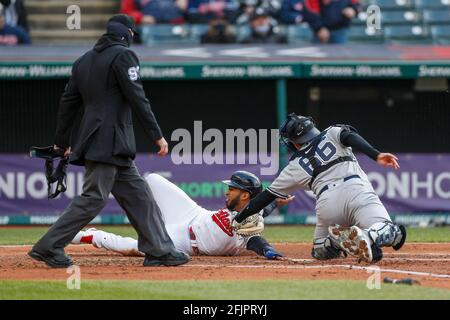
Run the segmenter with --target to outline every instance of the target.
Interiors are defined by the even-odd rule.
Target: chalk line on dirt
[[[190,267],[213,268],[239,268],[262,269],[266,268],[279,269],[327,269],[334,268],[363,270],[375,272],[376,271],[391,273],[408,274],[412,275],[425,276],[437,278],[446,278],[450,279],[450,275],[444,274],[439,274],[423,272],[412,271],[395,269],[386,269],[372,266],[370,267],[366,267],[350,265],[316,265],[300,266],[278,265],[209,265],[203,264],[199,265],[194,264],[190,265],[183,265],[180,267]]]

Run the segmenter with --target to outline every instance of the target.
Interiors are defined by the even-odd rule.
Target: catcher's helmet
[[[315,126],[314,120],[310,117],[299,116],[294,113],[292,113],[287,116],[287,118],[280,128],[280,136],[283,141],[287,144],[291,143],[304,144],[310,141],[321,133]]]
[[[249,192],[252,198],[258,195],[262,190],[262,185],[260,179],[255,175],[249,172],[245,171],[235,171],[229,180],[221,181],[225,184],[229,186]]]

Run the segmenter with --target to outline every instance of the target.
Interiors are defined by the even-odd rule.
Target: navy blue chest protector
[[[307,158],[313,169],[313,171],[309,185],[310,189],[314,181],[318,175],[326,171],[332,167],[340,163],[350,161],[356,161],[350,156],[343,156],[331,161],[326,164],[322,165],[320,161],[315,157],[316,151],[320,142],[323,138],[327,132],[327,130],[324,130],[317,136],[312,140],[310,146],[303,150],[299,150],[294,153],[290,159],[291,162],[294,158],[303,157]]]

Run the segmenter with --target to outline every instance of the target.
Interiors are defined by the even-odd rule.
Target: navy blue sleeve
[[[378,156],[381,153],[376,149],[357,133],[352,127],[346,127],[344,126],[341,131],[340,138],[342,144],[355,150],[361,152],[365,154],[372,159],[376,161]]]
[[[250,202],[235,218],[235,220],[239,223],[243,221],[246,218],[254,214],[259,212],[265,208],[268,205],[274,201],[274,200],[278,197],[266,190],[264,190],[264,191],[250,201]]]
[[[21,29],[19,33],[20,33],[19,38],[19,43],[24,44],[31,44],[31,39],[28,33],[22,28],[19,29]]]
[[[320,16],[306,9],[305,8],[303,19],[304,17],[304,21],[308,22],[308,23],[313,31],[316,32],[320,30],[325,25]]]
[[[280,18],[282,22],[289,24],[294,24],[298,23],[298,20],[303,20],[303,1],[301,0],[283,0],[281,9],[280,10]]]

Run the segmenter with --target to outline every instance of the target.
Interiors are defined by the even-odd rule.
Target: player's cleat
[[[38,252],[34,250],[32,250],[28,252],[28,255],[35,260],[44,262],[49,266],[53,268],[65,268],[69,267],[74,264],[73,263],[72,259],[68,256],[64,254],[65,255],[59,256],[52,256],[43,254]]]
[[[401,249],[405,242],[406,241],[407,233],[405,226],[401,225],[398,225],[399,228],[401,233],[401,238],[398,244],[393,245],[393,249],[397,251],[397,250]]]
[[[371,248],[372,252],[372,262],[376,262],[381,261],[383,257],[383,253],[381,248],[375,244],[372,244]]]
[[[369,236],[362,230],[356,226],[348,227],[340,227],[339,225],[335,225],[328,228],[330,236],[334,238],[342,249],[349,254],[358,257],[358,261],[373,262],[373,257],[372,250]]]
[[[148,255],[145,256],[145,259],[143,265],[146,266],[175,266],[184,264],[188,262],[190,258],[189,257],[189,256],[181,252],[177,252],[173,253],[167,254],[161,257],[156,257]]]

